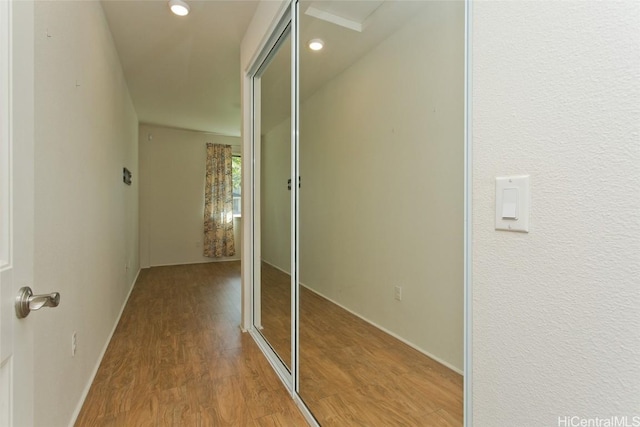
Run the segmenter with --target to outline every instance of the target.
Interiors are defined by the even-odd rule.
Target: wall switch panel
[[[500,230],[524,232],[529,232],[530,194],[529,175],[496,177],[496,188],[495,229]]]
[[[395,286],[394,289],[394,298],[399,301],[403,300],[402,299],[402,287],[398,286]]]

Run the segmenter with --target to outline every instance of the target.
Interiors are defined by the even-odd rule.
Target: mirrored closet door
[[[464,3],[452,1],[300,1],[300,33],[299,168],[302,181],[299,206],[299,395],[321,425],[462,425],[463,308],[464,114]]]
[[[283,30],[276,31],[253,78],[253,313],[254,335],[311,423],[322,425],[463,425],[464,295],[464,133],[465,5],[463,1],[340,1],[294,0],[291,4],[292,19]]]
[[[291,366],[292,303],[291,258],[291,211],[292,207],[291,182],[291,41],[290,26],[287,26],[256,73],[253,80],[254,114],[255,119],[253,155],[254,173],[254,283],[254,327],[278,358],[285,370],[284,374],[290,378]]]

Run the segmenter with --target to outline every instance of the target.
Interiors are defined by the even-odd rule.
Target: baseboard
[[[224,259],[213,259],[210,261],[202,261],[186,262],[174,263],[158,264],[154,264],[144,268],[163,267],[174,266],[185,265],[204,264],[222,262],[232,262],[241,261],[241,258],[226,258]]]
[[[73,427],[76,422],[91,387],[107,349],[118,325],[121,317],[142,269],[140,267],[133,281],[130,286],[130,288],[117,317],[114,325],[99,356],[96,364],[84,389],[78,404],[72,416],[69,427]]]
[[[290,276],[290,272],[287,271],[263,259],[262,262],[284,273]]]
[[[373,326],[388,334],[393,337],[437,362],[457,373],[463,376],[463,371],[440,358],[421,348],[393,332],[364,317],[356,312],[337,302],[317,291],[301,283],[300,284],[301,286],[332,303],[336,305]]]

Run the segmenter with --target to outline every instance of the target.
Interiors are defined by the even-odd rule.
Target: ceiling
[[[166,0],[102,0],[102,4],[124,71],[129,90],[140,122],[235,136],[240,136],[240,43],[257,6],[257,1],[223,1],[217,0],[199,1],[187,0],[192,12],[184,17],[175,16],[170,11]]]
[[[240,43],[257,6],[257,1],[243,0],[228,0],[188,1],[192,12],[184,18],[171,14],[165,0],[102,0],[102,5],[118,51],[130,93],[140,122],[234,136],[240,136],[241,113],[240,100]],[[303,101],[330,79],[337,75],[391,34],[412,16],[419,7],[427,2],[384,0],[300,0],[301,19],[300,96]],[[270,74],[282,77],[263,82],[263,131],[287,118],[290,110],[290,56],[278,54],[269,66]],[[321,52],[312,52],[304,46],[311,38],[323,38],[326,47]]]
[[[396,31],[421,10],[429,5],[426,1],[371,0],[300,0],[300,99],[302,103],[330,80],[338,75]],[[268,66],[262,86],[262,104],[261,131],[263,135],[289,117],[291,109],[289,98],[290,89],[284,86],[290,85],[290,55],[279,51]],[[306,46],[307,42],[318,37],[324,41],[325,47],[320,51],[312,51]],[[291,47],[287,42],[285,49]],[[273,69],[282,71],[271,72]]]

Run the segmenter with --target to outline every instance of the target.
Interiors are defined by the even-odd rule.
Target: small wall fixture
[[[132,174],[127,168],[123,168],[123,182],[128,185],[131,185],[132,183]]]
[[[173,13],[179,16],[185,16],[189,13],[190,9],[187,3],[181,0],[171,0],[168,2],[170,8]]]
[[[323,40],[319,39],[313,39],[309,41],[308,46],[311,50],[317,51],[321,50],[324,46],[324,44]]]

